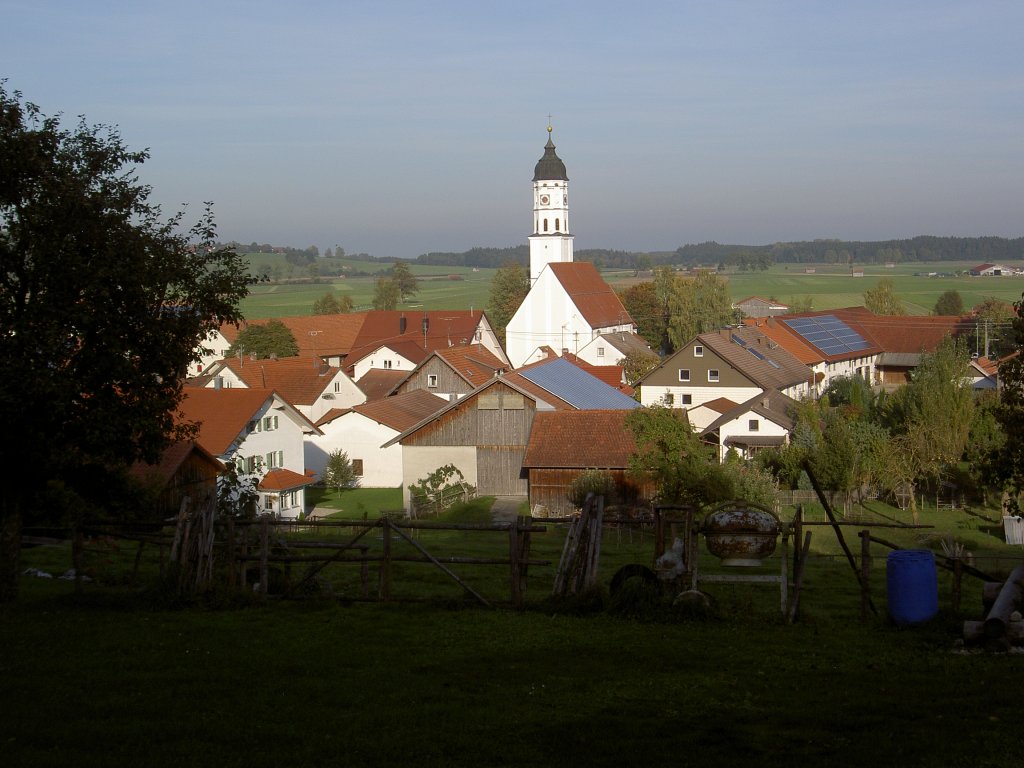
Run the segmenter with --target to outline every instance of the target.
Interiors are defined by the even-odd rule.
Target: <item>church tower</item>
[[[530,285],[535,283],[546,264],[573,261],[573,236],[569,233],[568,212],[568,179],[563,161],[557,156],[551,136],[552,128],[549,124],[547,130],[549,135],[542,158],[536,163],[533,181],[533,233],[529,236],[530,264]]]

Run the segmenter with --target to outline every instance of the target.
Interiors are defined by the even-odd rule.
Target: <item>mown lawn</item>
[[[884,549],[876,550],[871,582],[879,614],[861,622],[856,582],[829,529],[815,528],[801,619],[791,626],[779,620],[777,587],[707,585],[716,606],[712,616],[699,618],[668,608],[635,620],[613,612],[607,599],[561,605],[547,599],[553,566],[532,569],[527,610],[485,609],[463,598],[460,587],[431,566],[409,563],[395,578],[395,593],[407,599],[440,594],[443,602],[362,603],[330,592],[258,606],[250,599],[227,598],[173,611],[151,593],[140,592],[124,578],[136,550],[97,542],[89,566],[105,583],[89,583],[77,598],[70,582],[23,577],[20,603],[0,609],[0,765],[64,766],[506,765],[864,766],[1006,766],[1019,764],[1019,680],[1024,670],[1024,654],[963,653],[956,644],[963,618],[981,618],[980,583],[967,581],[961,616],[949,610],[949,577],[940,573],[940,616],[925,626],[898,630],[885,617]],[[1019,554],[965,513],[925,512],[952,535],[972,541],[979,567]],[[609,529],[605,534],[601,573],[604,581],[624,561],[650,562],[652,535]],[[420,532],[417,541],[437,551],[498,551],[507,546],[500,533]],[[484,577],[454,565],[496,600],[508,591],[505,570],[493,565]],[[25,563],[58,569],[68,562],[66,548],[28,549]],[[558,554],[563,530],[548,524],[549,532],[534,534],[534,555]],[[882,537],[919,543],[920,531],[887,529]]]

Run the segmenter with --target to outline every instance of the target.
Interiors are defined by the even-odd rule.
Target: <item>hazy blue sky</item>
[[[212,199],[221,237],[409,257],[428,251],[523,244],[530,231],[532,168],[543,152],[548,112],[571,181],[571,223],[577,246],[661,251],[704,240],[750,244],[830,237],[871,240],[922,235],[1024,235],[1024,4],[1020,0],[808,2],[562,2],[236,1],[0,0],[0,77],[48,112],[117,125],[127,145],[152,151],[140,174],[166,208]]]

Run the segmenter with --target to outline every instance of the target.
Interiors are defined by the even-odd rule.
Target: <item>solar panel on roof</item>
[[[640,407],[639,403],[564,359],[558,358],[548,363],[517,372],[523,377],[563,400],[582,410],[605,409],[631,409]]]
[[[830,315],[813,317],[786,319],[781,320],[806,341],[816,347],[828,356],[838,356],[868,348],[870,344],[858,333],[837,317]]]

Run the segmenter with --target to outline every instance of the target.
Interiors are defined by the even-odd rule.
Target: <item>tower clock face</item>
[[[548,205],[550,201],[549,195],[543,193],[540,197],[540,201],[541,205]]]

